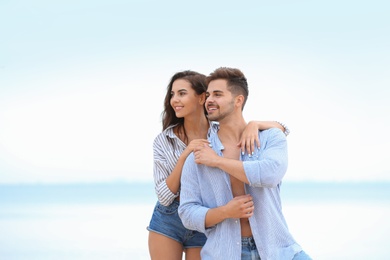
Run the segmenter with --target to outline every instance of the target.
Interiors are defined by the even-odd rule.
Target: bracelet
[[[284,129],[284,133],[287,137],[290,133],[290,131],[289,128],[285,124],[278,121],[274,121],[276,122],[282,126],[285,130]]]

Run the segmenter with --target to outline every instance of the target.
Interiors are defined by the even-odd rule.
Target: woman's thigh
[[[152,260],[158,260],[162,259],[171,260],[180,260],[182,259],[183,249],[182,244],[170,238],[160,234],[150,231],[149,234],[148,244],[149,248],[149,252],[151,259]]]

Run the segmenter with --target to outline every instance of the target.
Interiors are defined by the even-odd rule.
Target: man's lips
[[[217,110],[217,108],[215,107],[207,107],[207,111],[210,112]]]

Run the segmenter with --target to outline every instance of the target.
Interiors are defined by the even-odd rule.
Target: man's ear
[[[242,108],[245,99],[243,95],[239,95],[235,98],[236,102],[235,101],[236,105],[236,106],[240,106]]]

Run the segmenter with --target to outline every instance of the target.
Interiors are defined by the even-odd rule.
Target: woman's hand
[[[183,153],[187,156],[192,152],[193,152],[196,147],[206,145],[204,144],[208,145],[210,144],[208,140],[206,139],[195,139],[191,141],[186,148]]]
[[[277,121],[250,121],[247,125],[242,134],[240,142],[238,143],[238,147],[241,147],[241,151],[243,155],[247,151],[248,155],[252,155],[254,152],[256,148],[260,148],[260,142],[258,136],[258,131],[264,130],[272,128],[278,128],[284,132],[286,136],[288,135],[290,131],[289,130],[286,125]]]
[[[259,129],[258,122],[252,121],[247,124],[241,136],[241,139],[237,146],[242,148],[241,149],[241,153],[243,154],[247,151],[248,155],[252,155],[254,153],[255,149],[260,147],[260,142],[258,136]]]

